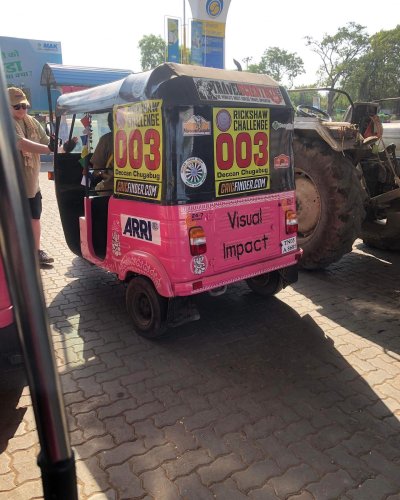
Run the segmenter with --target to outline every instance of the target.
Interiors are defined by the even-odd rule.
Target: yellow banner
[[[160,200],[162,188],[162,100],[149,100],[131,104],[117,106],[114,110],[114,165],[115,193],[120,194]]]
[[[266,108],[213,108],[214,157],[214,165],[216,189],[216,196],[224,196],[269,189],[270,181],[269,145],[270,137],[270,110]]]
[[[202,21],[202,27],[203,35],[208,36],[217,37],[221,37],[221,38],[225,37],[225,23],[222,23],[210,21]]]

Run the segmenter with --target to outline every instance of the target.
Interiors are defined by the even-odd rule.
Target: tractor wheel
[[[126,306],[132,321],[135,332],[146,338],[156,338],[162,336],[165,332],[167,328],[167,299],[158,294],[150,280],[141,276],[132,279],[129,283],[126,293]]]
[[[340,153],[334,151],[320,141],[305,142],[297,137],[294,142],[294,151],[298,229],[298,244],[303,250],[303,256],[299,264],[306,269],[315,269],[324,268],[340,259],[344,254],[351,252],[354,241],[360,235],[361,225],[365,215],[364,206],[364,199],[365,195],[355,168],[351,162]]]
[[[366,245],[374,248],[386,250],[393,250],[397,251],[400,250],[400,212],[390,212],[385,220],[367,220],[363,223],[361,237]]]
[[[266,273],[247,279],[246,282],[249,288],[254,292],[260,295],[265,296],[270,296],[276,294],[283,289],[283,283],[281,275],[277,270],[272,272]]]

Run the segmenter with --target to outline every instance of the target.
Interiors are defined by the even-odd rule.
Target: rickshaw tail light
[[[205,232],[202,227],[192,227],[189,231],[190,252],[192,256],[200,255],[206,253],[207,249]]]
[[[296,212],[290,210],[286,212],[286,232],[287,234],[296,233],[298,230],[298,221]]]

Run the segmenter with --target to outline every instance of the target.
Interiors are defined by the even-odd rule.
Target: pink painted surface
[[[14,319],[13,314],[13,309],[9,295],[8,289],[4,273],[3,263],[0,257],[0,329],[8,326],[12,323]]]
[[[190,295],[291,265],[296,263],[300,254],[295,240],[296,234],[286,234],[285,218],[287,210],[295,211],[295,192],[279,193],[187,205],[166,206],[145,202],[110,198],[108,216],[107,252],[105,259],[100,261],[94,254],[90,240],[90,201],[86,201],[86,219],[81,220],[81,234],[83,255],[89,260],[114,273],[123,281],[130,272],[148,276],[153,282],[158,292],[163,296]],[[189,229],[194,226],[203,228],[206,238],[207,252],[199,256],[191,255],[189,241]],[[87,236],[82,238],[84,232]]]

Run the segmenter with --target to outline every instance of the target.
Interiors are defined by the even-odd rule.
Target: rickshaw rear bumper
[[[182,283],[174,283],[173,288],[174,296],[185,296],[197,294],[227,285],[259,275],[277,270],[281,272],[285,287],[286,286],[297,281],[298,272],[297,271],[297,264],[300,259],[303,251],[299,249],[294,252],[277,258],[272,261],[265,261],[216,274],[210,276],[198,277],[198,279]]]

